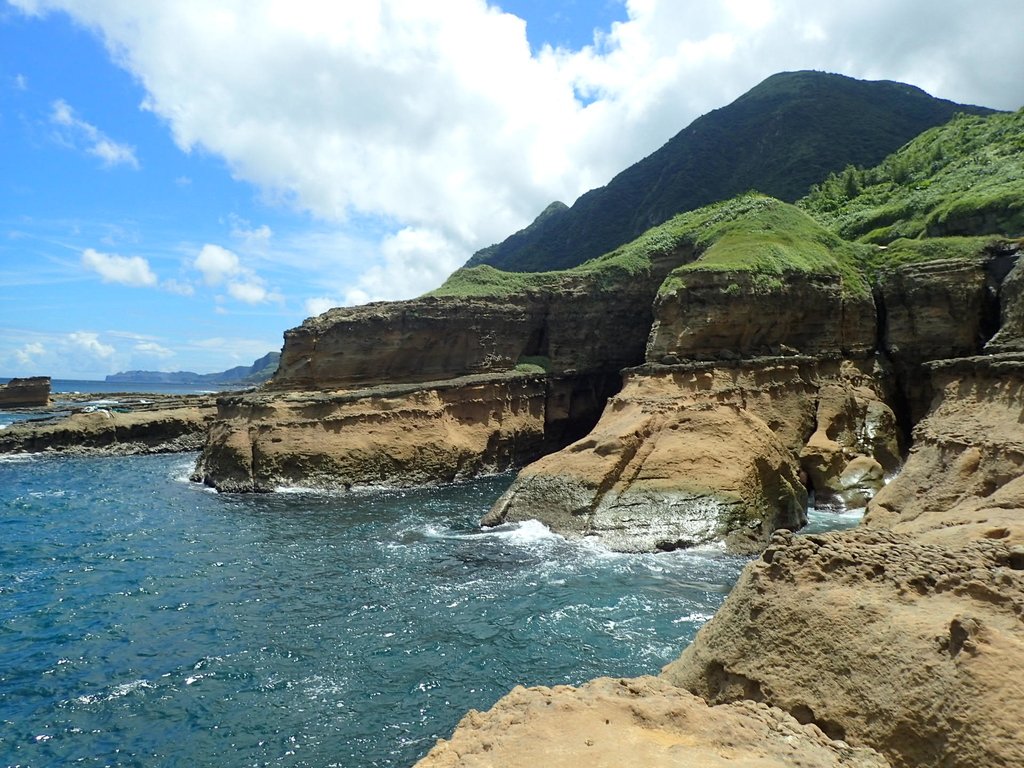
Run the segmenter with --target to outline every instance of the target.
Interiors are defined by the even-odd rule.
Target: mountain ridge
[[[754,189],[790,203],[805,195],[811,186],[848,165],[873,166],[926,129],[949,121],[957,112],[986,115],[995,110],[934,98],[915,86],[889,81],[863,81],[841,75],[809,71],[775,73],[728,105],[698,117],[658,150],[616,175],[607,185],[586,192],[570,207],[553,202],[527,227],[473,255],[466,266],[485,264],[513,272],[546,271],[574,266],[611,251],[677,214]]]

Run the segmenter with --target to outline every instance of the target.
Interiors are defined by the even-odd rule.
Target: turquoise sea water
[[[9,458],[0,460],[0,765],[287,766],[409,766],[452,729],[469,708],[485,709],[515,685],[578,683],[596,676],[652,673],[677,655],[725,597],[745,561],[713,551],[625,556],[563,541],[535,523],[480,532],[475,523],[512,479],[508,475],[439,489],[322,495],[298,493],[251,496],[217,495],[186,481],[194,455],[128,458]]]

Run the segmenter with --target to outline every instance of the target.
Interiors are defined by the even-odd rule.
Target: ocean
[[[0,458],[0,766],[411,766],[471,708],[486,709],[515,685],[577,684],[594,677],[655,673],[678,654],[724,599],[746,561],[716,550],[630,556],[563,540],[535,522],[481,531],[476,522],[512,480],[509,474],[443,487],[406,491],[380,489],[340,494],[297,492],[262,495],[216,494],[187,480],[195,455],[94,458],[46,456]],[[831,516],[816,520],[816,530],[837,524]]]

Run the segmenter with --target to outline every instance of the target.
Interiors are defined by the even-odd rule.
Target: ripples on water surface
[[[480,532],[475,523],[510,482],[507,476],[434,490],[357,493],[335,496],[295,493],[260,496],[216,495],[185,481],[193,456],[116,459],[42,458],[0,460],[0,765],[409,766],[471,708],[485,709],[514,685],[578,683],[596,676],[650,674],[675,657],[725,597],[744,561],[715,553],[626,556],[563,541],[535,523]]]

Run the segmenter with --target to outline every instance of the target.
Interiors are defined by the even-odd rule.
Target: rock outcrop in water
[[[0,384],[0,407],[32,407],[45,406],[49,404],[51,389],[51,377],[38,376],[40,377],[13,378],[6,384]]]
[[[317,393],[308,392],[240,394],[218,400],[218,414],[193,477],[223,491],[269,491],[282,486],[311,486],[338,489],[372,485],[417,486],[448,482],[506,469],[528,462],[575,437],[579,424],[595,421],[608,394],[603,388],[616,385],[615,378],[546,377],[521,373],[469,377],[426,385],[384,386],[363,390]]]
[[[61,396],[52,408],[40,408],[36,417],[15,422],[0,431],[0,454],[56,452],[85,455],[123,455],[193,451],[203,447],[210,424],[216,412],[215,397],[206,395],[154,395],[109,394],[104,396],[106,403],[102,406],[88,404],[96,395]]]
[[[741,364],[712,363],[650,367],[629,371],[623,390],[610,401],[597,425],[586,438],[525,468],[482,523],[489,525],[535,518],[567,536],[595,538],[610,548],[625,551],[665,550],[703,545],[724,540],[733,551],[758,551],[775,528],[800,529],[806,522],[807,484],[812,482],[823,499],[843,493],[867,493],[863,472],[844,485],[855,462],[892,471],[899,463],[895,418],[878,391],[872,362],[827,361],[805,358],[761,358]],[[881,487],[881,471],[874,478]]]

